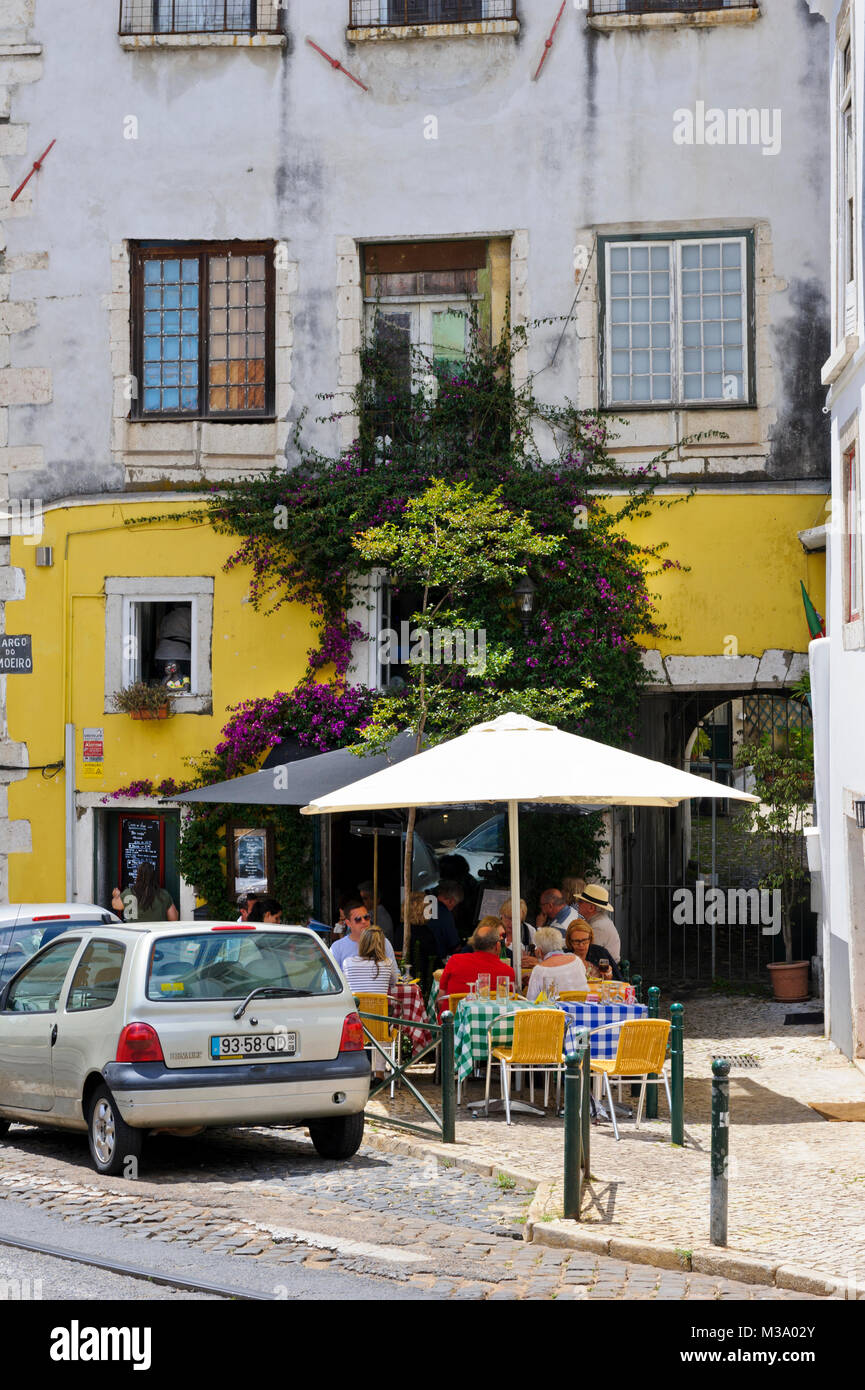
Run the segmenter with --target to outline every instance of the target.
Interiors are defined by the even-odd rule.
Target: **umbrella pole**
[[[377,926],[378,888],[378,828],[374,827],[373,839],[374,843],[373,884],[373,906],[371,916],[371,926]]]
[[[522,944],[520,902],[519,839],[518,826],[518,802],[511,799],[508,803],[508,817],[511,872],[511,910],[513,958],[517,991],[522,992]]]

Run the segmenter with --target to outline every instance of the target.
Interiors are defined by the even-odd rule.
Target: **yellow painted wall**
[[[65,721],[76,724],[76,791],[106,793],[140,778],[183,777],[185,759],[215,746],[230,704],[293,687],[303,674],[313,634],[308,612],[294,604],[269,617],[254,610],[247,600],[249,570],[221,571],[233,545],[207,528],[164,520],[130,529],[124,521],[176,511],[177,502],[155,499],[151,502],[112,501],[47,511],[42,544],[54,546],[53,568],[35,568],[35,549],[14,538],[11,562],[26,572],[26,599],[6,605],[8,633],[33,633],[34,674],[7,677],[9,737],[28,744],[31,767],[63,758]],[[700,495],[629,527],[635,540],[668,539],[670,555],[691,566],[690,574],[669,570],[652,583],[661,596],[663,618],[682,640],[657,643],[665,655],[722,654],[726,638],[735,635],[739,654],[760,654],[769,647],[805,652],[808,638],[798,585],[801,577],[819,611],[825,612],[824,556],[804,554],[796,533],[825,520],[824,498],[813,495]],[[214,706],[213,715],[179,714],[166,721],[138,722],[124,714],[104,713],[105,576],[214,576],[212,663]],[[9,855],[11,900],[63,901],[65,894],[64,774],[47,780],[35,771],[9,788],[9,816],[31,823],[33,853]],[[91,725],[105,728],[105,775],[99,780],[83,776],[82,729]],[[69,681],[64,670],[64,649],[73,675]]]
[[[805,554],[796,533],[826,521],[825,496],[749,494],[725,495],[702,493],[627,526],[632,539],[648,545],[663,539],[669,543],[664,555],[690,567],[690,573],[670,569],[653,579],[649,588],[659,595],[659,614],[670,630],[670,639],[646,639],[646,645],[673,656],[724,654],[727,638],[735,636],[739,655],[758,655],[772,647],[806,653],[809,638],[799,584],[802,579],[818,611],[825,615],[825,553]]]
[[[233,547],[230,539],[193,524],[164,521],[131,529],[124,521],[179,510],[177,501],[117,501],[47,511],[41,544],[54,546],[53,568],[35,568],[35,548],[13,539],[12,563],[26,570],[26,599],[6,606],[8,633],[33,633],[34,673],[7,678],[9,738],[28,743],[31,767],[63,758],[65,721],[76,724],[76,791],[106,793],[138,779],[181,778],[186,772],[183,756],[200,754],[218,741],[228,705],[293,687],[302,676],[313,634],[307,610],[291,604],[270,617],[255,611],[247,600],[249,570],[221,571]],[[213,715],[179,714],[165,721],[134,721],[126,714],[104,713],[105,619],[105,576],[213,576],[214,610],[212,650]],[[36,771],[9,789],[9,818],[30,820],[33,854],[14,854],[9,857],[11,901],[65,899],[65,841],[64,774],[47,781]],[[105,728],[104,776],[98,780],[83,775],[82,728]],[[71,690],[64,701],[64,641],[72,668]]]

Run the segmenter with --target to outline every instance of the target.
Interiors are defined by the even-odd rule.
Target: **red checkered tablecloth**
[[[390,1010],[393,1016],[423,1025],[428,1021],[422,994],[419,985],[400,981],[389,990]],[[432,1035],[424,1026],[403,1030],[411,1041],[413,1049],[418,1052],[432,1041]]]

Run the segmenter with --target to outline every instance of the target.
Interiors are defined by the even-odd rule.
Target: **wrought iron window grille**
[[[263,34],[278,34],[283,32],[283,4],[278,0],[120,0],[119,34],[126,35]]]
[[[349,26],[353,28],[398,27],[411,27],[445,23],[476,22],[487,20],[513,20],[517,18],[516,0],[349,0]]]
[[[589,16],[640,15],[658,13],[676,13],[689,14],[741,9],[758,9],[758,0],[589,0],[588,9]]]

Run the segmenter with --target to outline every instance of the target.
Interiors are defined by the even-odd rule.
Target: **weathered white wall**
[[[31,35],[45,47],[43,79],[17,90],[14,121],[28,127],[27,152],[9,161],[16,176],[54,135],[59,141],[34,183],[32,215],[9,223],[10,252],[48,251],[49,269],[16,271],[12,295],[33,305],[37,325],[12,337],[13,366],[50,372],[50,400],[10,408],[11,486],[15,494],[45,497],[123,487],[121,455],[112,456],[111,250],[130,238],[281,237],[298,269],[292,299],[291,417],[338,383],[337,248],[340,237],[369,239],[528,231],[527,285],[532,316],[565,315],[574,298],[573,249],[579,229],[650,224],[764,225],[764,322],[757,327],[764,382],[761,412],[723,412],[733,452],[777,477],[816,477],[825,471],[823,432],[814,415],[815,370],[826,355],[828,163],[826,25],[803,0],[764,0],[756,23],[604,34],[588,28],[585,13],[569,5],[539,82],[531,81],[555,8],[525,0],[520,35],[346,44],[346,0],[290,0],[287,49],[201,46],[127,51],[116,36],[116,5],[80,0],[38,0]],[[753,147],[684,147],[673,144],[673,111],[701,101],[708,106],[781,108],[783,148],[774,158]],[[548,368],[561,328],[547,326],[535,338],[530,364],[542,396],[592,401],[591,340],[580,357],[573,323],[553,368]],[[630,445],[650,450],[702,424],[710,412],[675,420],[661,412],[640,418]],[[308,34],[371,87],[365,94],[307,46]],[[136,117],[139,138],[124,139],[124,121]],[[428,115],[438,118],[438,139],[425,139]],[[321,441],[336,446],[336,434],[323,430]]]
[[[826,366],[827,379],[834,376],[827,399],[831,408],[832,504],[827,531],[827,640],[811,644],[811,660],[815,733],[816,788],[822,869],[823,925],[827,1015],[830,1036],[848,1055],[865,1056],[865,833],[856,827],[853,802],[865,798],[865,624],[846,624],[844,580],[850,536],[845,532],[843,452],[851,443],[857,445],[860,479],[865,478],[865,426],[865,298],[862,183],[865,149],[865,5],[862,0],[851,0],[854,86],[853,107],[858,140],[857,224],[860,230],[856,332],[845,339],[834,333],[832,361],[846,355],[848,360],[840,370]],[[830,54],[835,53],[837,19],[848,6],[835,1],[827,38]],[[827,89],[827,113],[833,126],[836,119],[836,75]],[[838,229],[833,218],[831,240],[837,253]],[[837,192],[833,176],[831,197],[834,205]]]

